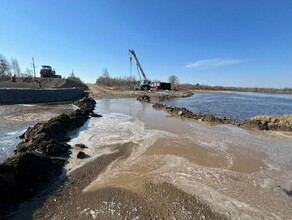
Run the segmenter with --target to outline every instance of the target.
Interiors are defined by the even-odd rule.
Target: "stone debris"
[[[88,147],[84,144],[80,143],[79,144],[75,144],[74,147],[76,148],[80,148],[83,149]]]
[[[83,159],[87,157],[88,157],[84,152],[80,151],[80,153],[79,151],[76,157],[79,159]]]
[[[143,102],[150,103],[150,96],[144,95],[143,96],[139,96],[137,99],[138,101]]]

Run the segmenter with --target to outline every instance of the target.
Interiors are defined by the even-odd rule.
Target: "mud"
[[[81,126],[89,119],[89,116],[95,107],[95,100],[88,98],[84,98],[75,104],[81,108],[68,114],[63,114],[57,117],[53,118],[46,122],[38,123],[33,127],[29,127],[21,137],[23,138],[22,142],[17,145],[14,156],[5,160],[0,166],[0,214],[5,215],[20,203],[25,200],[33,197],[42,189],[46,187],[52,180],[61,174],[64,165],[70,154],[70,150],[71,146],[65,143],[68,139],[67,133]]]
[[[55,188],[45,195],[45,199],[35,198],[33,204],[28,203],[16,212],[11,218],[48,219],[197,219],[288,219],[291,214],[291,166],[290,157],[291,153],[289,143],[258,137],[244,130],[230,125],[208,126],[204,123],[193,123],[183,117],[173,117],[167,118],[167,113],[163,111],[155,111],[150,104],[127,100],[98,100],[99,110],[103,110],[103,118],[91,119],[85,130],[80,132],[75,144],[84,143],[88,148],[74,148],[68,168],[68,176],[64,176],[59,187]],[[76,162],[76,154],[82,149],[90,157]],[[116,144],[104,145],[105,142]]]
[[[196,144],[191,144],[186,142],[184,143],[181,142],[179,143],[174,140],[170,143],[168,139],[159,139],[155,144],[148,148],[146,152],[142,155],[150,156],[157,155],[168,155],[168,154],[177,156],[185,158],[191,162],[205,166],[217,168],[223,168],[228,167],[228,161],[225,156],[225,152],[216,151],[206,148]]]
[[[138,192],[130,190],[122,186],[107,186],[95,188],[94,190],[84,191],[84,188],[90,184],[100,173],[104,172],[112,162],[125,159],[136,146],[132,142],[127,144],[111,146],[113,149],[118,150],[114,153],[109,155],[104,155],[73,171],[69,176],[65,184],[43,204],[43,207],[32,214],[31,212],[24,215],[24,213],[15,213],[11,218],[23,217],[21,218],[30,217],[33,219],[225,219],[224,216],[214,212],[211,208],[199,200],[196,196],[188,194],[168,183],[144,181],[142,185],[142,190]]]

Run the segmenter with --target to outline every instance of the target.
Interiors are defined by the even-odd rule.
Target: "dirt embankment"
[[[112,87],[102,86],[104,85],[91,84],[87,84],[88,87],[90,92],[90,96],[98,98],[99,97],[137,97],[142,95],[146,95],[153,98],[154,99],[156,98],[157,102],[159,100],[164,100],[169,98],[186,97],[193,95],[193,92],[192,92],[188,90],[169,90],[145,91],[141,91],[126,89],[116,89]]]
[[[9,158],[0,165],[0,214],[2,216],[10,211],[21,202],[36,195],[39,191],[47,186],[53,178],[61,174],[63,167],[69,156],[71,146],[66,143],[68,140],[67,133],[81,126],[87,121],[90,116],[96,116],[93,112],[95,105],[95,100],[88,98],[85,98],[75,103],[80,109],[68,114],[63,114],[44,123],[38,123],[33,127],[28,129],[21,137],[23,140],[16,148],[14,157]]]
[[[153,108],[160,110],[168,111],[171,115],[179,117],[191,119],[199,121],[204,122],[215,124],[231,124],[240,127],[248,129],[264,130],[285,131],[292,131],[292,115],[277,115],[257,116],[243,121],[237,120],[223,116],[215,116],[210,114],[200,113],[195,113],[185,108],[178,107],[165,105],[165,104],[159,102],[153,104]],[[141,96],[136,100],[150,102],[150,97],[145,96]]]
[[[0,88],[40,88],[41,85],[41,88],[73,88],[73,87],[77,88],[81,88],[88,89],[87,85],[83,83],[83,82],[76,78],[77,79],[72,78],[68,79],[60,78],[36,78],[29,77],[25,78],[18,78],[16,82],[6,81],[0,81]],[[40,84],[38,83],[41,82]]]

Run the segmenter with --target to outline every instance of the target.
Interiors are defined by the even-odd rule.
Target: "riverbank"
[[[0,164],[0,214],[4,215],[8,213],[16,206],[23,201],[34,196],[43,189],[54,179],[61,174],[64,165],[70,154],[70,146],[65,142],[68,141],[67,133],[78,128],[84,124],[92,114],[93,110],[95,107],[95,101],[92,99],[85,98],[75,103],[80,109],[68,114],[63,114],[44,123],[38,123],[33,127],[28,128],[24,134],[20,137],[24,140],[16,146],[15,156],[9,158]]]
[[[174,117],[168,117],[167,112],[154,110],[150,104],[137,102],[133,99],[97,99],[98,112],[104,116],[97,119],[93,118],[70,142],[72,146],[77,143],[84,143],[87,147],[81,150],[90,156],[82,160],[76,160],[77,149],[72,149],[72,153],[69,163],[65,166],[68,171],[64,184],[46,199],[37,210],[30,214],[33,219],[48,219],[73,218],[107,219],[144,218],[155,218],[169,219],[173,217],[184,219],[188,218],[231,219],[273,219],[278,218],[287,219],[291,214],[289,207],[290,198],[289,193],[290,172],[292,168],[290,147],[291,143],[270,138],[258,136],[231,125],[210,126]]]
[[[173,218],[184,219],[188,218],[225,219],[223,216],[216,213],[209,207],[203,203],[195,196],[190,195],[178,189],[173,185],[165,183],[153,183],[146,181],[144,182],[140,192],[135,191],[122,187],[107,186],[87,191],[83,190],[103,172],[105,172],[114,162],[114,164],[129,157],[136,145],[132,143],[127,143],[110,146],[115,153],[104,155],[94,160],[75,170],[71,173],[63,186],[58,190],[56,194],[52,196],[46,201],[41,209],[39,209],[32,215],[33,219],[64,219],[62,218],[77,219],[85,218],[94,219],[153,219],[157,218],[168,219]]]
[[[289,210],[290,178],[289,174],[292,167],[290,160],[291,156],[290,143],[263,137],[248,133],[243,130],[230,125],[210,126],[203,123],[190,122],[181,117],[169,117],[167,112],[154,110],[151,104],[138,102],[133,99],[108,99],[104,98],[97,100],[97,112],[102,114],[103,118],[91,118],[76,134],[68,144],[72,145],[84,143],[86,148],[74,148],[66,167],[68,175],[62,177],[57,184],[46,193],[24,204],[10,218],[16,218],[43,219],[80,218],[103,219],[112,218],[116,219],[135,218],[184,218],[234,219],[238,218],[255,219],[272,219],[276,217],[285,219],[292,214]],[[79,151],[83,151],[87,156],[81,160],[76,158]]]
[[[87,84],[88,87],[90,92],[89,93],[91,97],[96,98],[136,98],[139,96],[145,95],[149,96],[158,100],[162,100],[172,98],[179,98],[188,97],[193,95],[193,92],[188,90],[153,90],[141,91],[126,89],[116,89],[112,87],[102,86],[104,85],[91,84]]]
[[[266,130],[281,131],[285,131],[292,132],[292,115],[270,115],[256,116],[246,120],[241,121],[230,118],[223,116],[215,116],[211,114],[201,113],[195,113],[185,108],[173,106],[169,106],[159,102],[153,104],[153,108],[159,110],[163,110],[169,113],[173,116],[179,117],[186,118],[215,125],[222,124],[229,124],[237,126],[242,128],[249,129],[263,130],[268,131]],[[150,98],[145,97],[141,99],[150,100]]]

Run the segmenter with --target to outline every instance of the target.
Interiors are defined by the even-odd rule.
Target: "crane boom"
[[[134,50],[130,50],[129,48],[129,51],[132,55],[134,58],[135,59],[139,74],[140,79],[140,81],[142,77],[144,79],[142,80],[147,80],[147,78],[138,59],[136,55]]]
[[[150,83],[151,83],[147,78],[138,59],[136,55],[134,50],[130,50],[129,48],[129,51],[132,55],[134,58],[136,62],[137,68],[139,74],[140,82],[140,89],[143,90],[149,90],[150,88]]]

